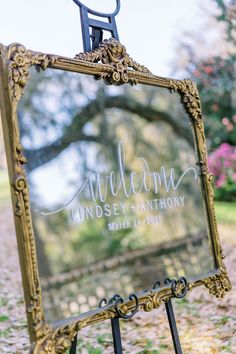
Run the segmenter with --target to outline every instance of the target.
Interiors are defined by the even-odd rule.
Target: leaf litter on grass
[[[182,345],[183,353],[188,354],[209,354],[236,353],[236,295],[234,289],[222,300],[209,295],[207,289],[202,286],[190,292],[184,300],[173,300],[173,304]],[[29,339],[27,331],[26,320],[16,242],[13,226],[13,221],[10,206],[8,205],[1,209],[0,218],[1,232],[0,275],[0,354],[22,354],[29,353]],[[131,354],[169,354],[174,352],[169,328],[164,306],[149,313],[139,313],[132,319],[128,321],[121,321],[121,329],[124,353]],[[113,354],[110,320],[84,329],[78,334],[78,354]],[[226,264],[233,287],[236,285],[236,237],[236,225],[220,225],[220,233],[226,255]]]

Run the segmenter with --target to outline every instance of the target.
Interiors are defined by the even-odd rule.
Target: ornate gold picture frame
[[[128,55],[124,46],[111,38],[102,42],[96,51],[77,54],[74,59],[53,55],[33,52],[18,44],[13,44],[7,47],[0,45],[0,54],[1,86],[0,93],[2,118],[14,214],[26,307],[30,337],[33,353],[64,353],[71,347],[73,339],[78,331],[84,327],[115,317],[116,311],[112,303],[77,316],[70,317],[55,323],[50,323],[46,320],[42,300],[42,291],[39,276],[35,241],[32,223],[32,217],[30,204],[29,185],[25,168],[27,163],[21,141],[18,117],[18,106],[25,88],[30,78],[29,72],[31,67],[45,70],[49,68],[88,75],[104,80],[108,85],[135,85],[144,84],[169,90],[179,95],[181,101],[190,119],[194,137],[198,163],[200,173],[210,238],[216,268],[205,275],[188,283],[188,290],[200,285],[205,285],[211,294],[217,297],[223,297],[231,287],[230,281],[223,261],[224,257],[219,238],[214,207],[214,194],[212,186],[212,176],[208,171],[206,141],[204,130],[200,101],[196,85],[190,80],[177,80],[159,77],[154,75],[144,66],[137,63]],[[172,297],[171,285],[166,285],[160,288],[147,290],[138,296],[139,310],[150,311],[158,307]],[[129,313],[135,306],[135,300],[131,299],[121,304],[119,309],[124,313]]]

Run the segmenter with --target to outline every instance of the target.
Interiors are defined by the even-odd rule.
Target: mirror
[[[21,140],[27,160],[26,169],[29,184],[31,209],[45,313],[49,321],[70,317],[97,307],[103,297],[109,298],[117,293],[126,299],[131,292],[139,293],[146,289],[151,289],[156,281],[183,276],[189,281],[204,275],[215,268],[215,264],[202,195],[203,189],[194,144],[194,139],[189,117],[184,111],[179,95],[159,87],[140,84],[135,85],[109,86],[88,75],[52,69],[37,73],[33,66],[30,70],[30,79],[18,106],[18,112]]]

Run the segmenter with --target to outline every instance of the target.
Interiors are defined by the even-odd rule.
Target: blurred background
[[[209,167],[215,177],[214,183],[217,214],[221,239],[227,256],[226,260],[232,282],[235,283],[235,276],[232,271],[236,264],[235,248],[236,216],[236,63],[236,0],[200,0],[158,1],[150,0],[144,3],[130,0],[121,2],[121,10],[117,18],[117,23],[120,40],[126,47],[129,54],[137,61],[146,66],[157,75],[178,78],[190,77],[197,82],[201,98],[209,155]],[[72,57],[82,50],[79,10],[72,0],[28,1],[19,2],[15,0],[10,0],[1,5],[0,20],[0,42],[7,45],[13,42],[20,42],[30,49]],[[17,262],[16,249],[9,198],[10,198],[3,140],[1,129],[0,142],[0,194],[1,242],[3,246],[0,256],[1,270],[0,284],[2,288],[0,295],[0,341],[3,340],[4,352],[13,353],[17,349],[24,353],[27,340],[20,280]],[[177,312],[184,351],[194,353],[235,353],[236,349],[234,330],[236,321],[235,316],[235,300],[232,292],[220,303],[207,297],[205,288],[185,299],[184,310],[181,302],[177,306]],[[163,321],[163,338],[157,338],[154,318],[140,316],[140,322],[148,328],[146,332],[136,328],[136,335],[125,338],[126,353],[142,353],[168,353],[171,347],[168,330]],[[105,333],[93,334],[94,341],[89,345],[81,339],[80,352],[98,353],[109,352],[110,339]],[[115,1],[103,0],[96,2],[91,0],[83,2],[98,11],[111,11],[115,6]],[[197,348],[193,340],[197,338],[202,342]],[[165,316],[157,315],[159,326]],[[139,320],[135,320],[130,326],[140,326]],[[213,314],[205,321],[205,311]],[[21,340],[16,344],[15,335],[20,336]],[[197,321],[192,319],[197,313],[199,317]],[[11,323],[18,323],[15,328]],[[182,315],[184,311],[185,321]]]

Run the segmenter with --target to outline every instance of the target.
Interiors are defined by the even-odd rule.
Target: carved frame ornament
[[[154,76],[146,67],[137,63],[128,55],[124,46],[114,39],[103,41],[95,51],[77,54],[74,59],[29,51],[23,46],[19,44],[13,44],[7,47],[0,45],[0,53],[1,87],[0,91],[1,109],[12,196],[18,245],[29,329],[32,346],[31,352],[35,354],[63,354],[70,348],[74,337],[78,331],[84,327],[115,317],[116,313],[113,304],[108,305],[85,314],[62,321],[60,325],[54,326],[47,323],[42,306],[42,296],[37,263],[35,241],[33,233],[29,198],[29,190],[24,167],[27,162],[21,145],[17,113],[17,106],[29,77],[29,67],[34,66],[44,70],[48,67],[92,75],[114,85],[142,83],[162,87],[178,93],[191,121],[196,143],[203,186],[206,197],[206,206],[216,265],[216,269],[205,277],[188,284],[189,289],[202,284],[206,286],[211,294],[217,297],[222,297],[230,290],[231,286],[223,260],[224,257],[219,238],[214,207],[214,194],[212,186],[212,176],[208,171],[206,145],[200,101],[196,85],[190,80],[176,80]],[[171,287],[167,285],[159,289],[151,290],[139,297],[139,310],[150,311],[168,300],[172,296]],[[119,306],[124,314],[135,308],[135,301],[129,301]]]

